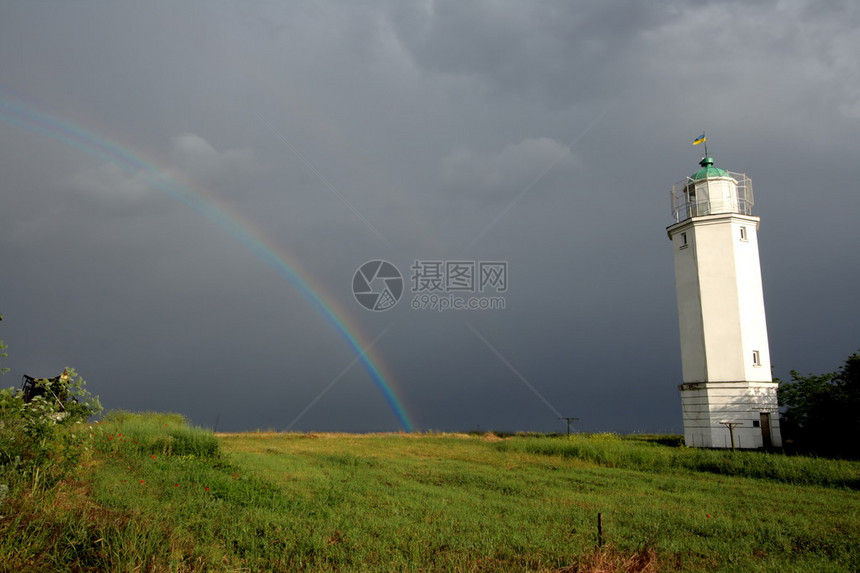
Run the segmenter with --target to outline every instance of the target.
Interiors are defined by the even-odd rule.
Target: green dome
[[[694,180],[699,180],[714,177],[723,177],[728,176],[728,172],[722,169],[715,167],[713,158],[709,157],[704,157],[700,163],[701,168],[689,177]]]

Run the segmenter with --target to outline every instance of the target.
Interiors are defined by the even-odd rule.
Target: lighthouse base
[[[685,442],[687,446],[713,448],[759,449],[782,446],[779,424],[778,405],[776,391],[778,384],[774,382],[760,382],[739,381],[735,382],[700,382],[684,383],[679,386],[682,405]]]

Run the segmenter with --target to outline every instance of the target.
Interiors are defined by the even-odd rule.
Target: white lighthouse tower
[[[671,187],[671,202],[675,223],[666,229],[673,248],[680,330],[683,382],[680,386],[685,440],[688,446],[719,448],[756,448],[781,446],[776,389],[778,384],[772,381],[757,237],[760,219],[752,215],[753,197],[751,181],[746,175],[728,172],[716,167],[706,148],[699,170]]]

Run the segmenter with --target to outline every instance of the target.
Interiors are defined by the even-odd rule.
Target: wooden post
[[[728,428],[730,433],[731,449],[733,451],[735,450],[734,429],[736,426],[740,426],[744,425],[740,422],[722,421],[721,420],[720,424],[724,425]]]
[[[602,514],[598,513],[597,519],[598,537],[598,547],[602,547],[603,543],[602,519]]]
[[[576,417],[560,417],[559,419],[567,422],[567,435],[569,438],[570,434],[570,425],[572,421],[576,421],[580,419]]]

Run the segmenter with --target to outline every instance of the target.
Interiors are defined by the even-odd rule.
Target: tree
[[[791,370],[791,382],[779,381],[778,396],[780,406],[785,408],[781,425],[783,437],[801,451],[825,455],[860,457],[860,444],[857,439],[860,434],[860,351],[847,358],[843,366],[837,371],[820,375],[811,374],[804,376],[795,370]]]

